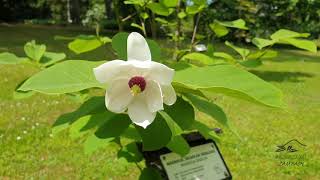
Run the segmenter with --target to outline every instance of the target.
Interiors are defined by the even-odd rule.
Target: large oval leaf
[[[231,65],[218,65],[214,66],[198,67],[193,67],[182,70],[176,72],[176,75],[174,79],[174,84],[196,90],[220,93],[230,96],[240,98],[272,107],[283,107],[282,96],[281,91],[272,85],[266,82],[254,75],[244,70],[242,70]]]
[[[48,66],[50,66],[60,61],[61,61],[66,58],[66,55],[63,53],[46,52],[45,52],[43,56],[40,61],[40,63],[47,67]]]
[[[24,58],[18,57],[14,54],[6,52],[2,53],[0,53],[0,64],[17,64],[23,61],[27,60],[27,58]]]
[[[305,38],[310,36],[310,34],[308,33],[300,33],[285,29],[281,29],[277,31],[270,36],[272,40],[276,40],[288,38],[298,38],[300,37]]]
[[[289,38],[285,38],[287,39],[282,39],[278,42],[284,44],[289,44],[301,49],[307,50],[311,52],[316,53],[317,51],[317,46],[315,42],[308,40],[301,39]]]
[[[216,20],[214,21],[221,25],[226,27],[235,28],[247,30],[249,28],[247,27],[246,26],[246,22],[242,19],[236,19],[238,20],[230,21],[220,21]]]
[[[161,148],[166,146],[170,141],[172,136],[172,133],[164,118],[158,113],[153,123],[150,125],[145,129],[141,127],[137,126],[135,126],[137,130],[141,136],[143,144],[143,150],[148,151],[157,150]]]
[[[254,38],[252,41],[252,43],[258,47],[260,49],[261,49],[267,46],[273,45],[273,44],[277,42],[274,40],[265,39],[261,38]]]
[[[103,37],[101,38],[91,35],[89,36],[81,35],[74,40],[68,44],[68,48],[77,54],[83,53],[86,52],[91,51],[105,44],[106,43],[111,42],[111,39],[107,37]]]
[[[31,90],[43,93],[50,94],[59,94],[75,92],[85,89],[95,87],[101,87],[101,85],[95,78],[93,72],[93,68],[101,64],[103,62],[94,62],[78,60],[70,60],[58,64],[44,70],[36,74],[27,80],[19,89],[19,90],[23,91],[27,91]]]
[[[151,2],[153,3],[149,3],[147,6],[147,8],[149,8],[153,13],[164,16],[168,16],[174,11],[169,11],[171,10],[164,5],[160,3]]]
[[[186,61],[187,60],[191,60],[192,63],[206,65],[211,65],[215,63],[216,61],[212,58],[211,57],[201,53],[195,52],[187,54],[182,57],[182,60]]]
[[[107,121],[102,125],[101,125],[95,133],[95,135],[99,138],[106,139],[104,138],[118,137],[127,129],[132,122],[127,114],[118,114],[114,116],[109,120]]]
[[[216,120],[220,123],[226,126],[228,126],[228,119],[222,108],[215,104],[215,103],[207,101],[206,99],[195,96],[191,94],[185,94],[185,97],[200,111],[210,116]]]
[[[170,142],[169,142],[167,146],[171,151],[176,153],[182,156],[184,156],[188,154],[190,150],[190,147],[186,140],[180,135],[173,137]]]
[[[82,104],[79,108],[72,112],[64,114],[58,117],[54,124],[53,123],[52,134],[56,134],[69,127],[69,125],[73,123],[78,120],[82,117],[89,115],[96,114],[103,114],[104,118],[105,117],[109,116],[105,114],[111,114],[111,112],[107,111],[106,112],[105,102],[105,98],[102,96],[98,96],[96,97],[92,97]],[[89,123],[84,126],[80,128],[84,130],[90,129],[94,124],[95,126],[96,122],[92,119],[100,119],[97,117],[92,118],[91,116],[88,122]]]
[[[180,127],[184,130],[190,128],[195,120],[195,115],[194,110],[192,106],[189,102],[185,100],[181,97],[178,97],[177,100],[174,105],[169,106],[165,106],[165,111]]]
[[[161,3],[167,7],[176,7],[178,3],[178,0],[160,0],[160,4]]]

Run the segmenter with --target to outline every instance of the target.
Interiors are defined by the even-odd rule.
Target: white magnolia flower
[[[170,105],[174,104],[176,100],[176,95],[174,89],[171,85],[174,74],[174,70],[160,63],[151,61],[151,54],[147,43],[143,36],[138,33],[134,32],[128,36],[127,43],[127,61],[119,60],[115,60],[107,62],[95,68],[94,69],[94,73],[97,80],[101,83],[106,83],[108,86],[105,98],[105,103],[108,110],[117,113],[127,112],[131,120],[136,124],[145,128],[152,123],[155,118],[157,111],[163,110],[163,103]]]

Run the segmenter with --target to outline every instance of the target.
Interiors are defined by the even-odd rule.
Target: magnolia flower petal
[[[156,82],[152,80],[147,82],[145,91],[144,92],[144,97],[146,101],[148,107],[151,112],[156,112],[160,110],[163,110],[163,100],[162,93],[160,85]]]
[[[153,122],[156,116],[156,112],[150,112],[150,111],[146,103],[142,97],[140,96],[138,96],[133,99],[133,101],[129,104],[128,109],[128,114],[133,123],[144,128],[145,128]]]
[[[114,61],[109,61],[93,69],[94,74],[97,80],[101,83],[109,83],[119,75],[122,71],[123,70],[127,68],[127,66],[123,66],[126,64],[126,61],[120,60],[112,60]]]
[[[150,62],[150,68],[147,76],[148,78],[157,82],[161,84],[162,85],[170,85],[173,79],[174,75],[174,69],[172,69],[163,64],[155,62]]]
[[[177,99],[175,91],[173,87],[171,86],[173,85],[162,85],[161,88],[163,95],[163,102],[168,105],[171,105],[175,103]]]
[[[148,45],[147,42],[144,37],[140,34],[136,32],[133,32],[129,34],[127,41],[127,57],[128,61],[132,60],[147,61],[151,61],[151,53]]]
[[[115,79],[111,84],[109,89],[107,90],[105,98],[105,102],[107,109],[113,112],[117,113],[121,113],[125,111],[132,100],[133,98],[133,96],[128,85],[128,79]]]

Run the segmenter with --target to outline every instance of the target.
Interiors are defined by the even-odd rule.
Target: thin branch
[[[191,47],[190,51],[192,51],[193,46],[195,38],[197,31],[198,26],[201,14],[202,13],[198,13],[195,26],[194,27],[193,33],[191,41]]]
[[[123,22],[128,20],[133,17],[138,13],[136,12],[134,13],[130,15],[129,15],[121,20]]]

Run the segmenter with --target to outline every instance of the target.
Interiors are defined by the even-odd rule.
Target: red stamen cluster
[[[144,77],[140,76],[135,76],[131,78],[128,83],[129,87],[131,88],[135,85],[139,86],[141,90],[141,92],[145,90],[146,85],[146,81],[145,81]]]

